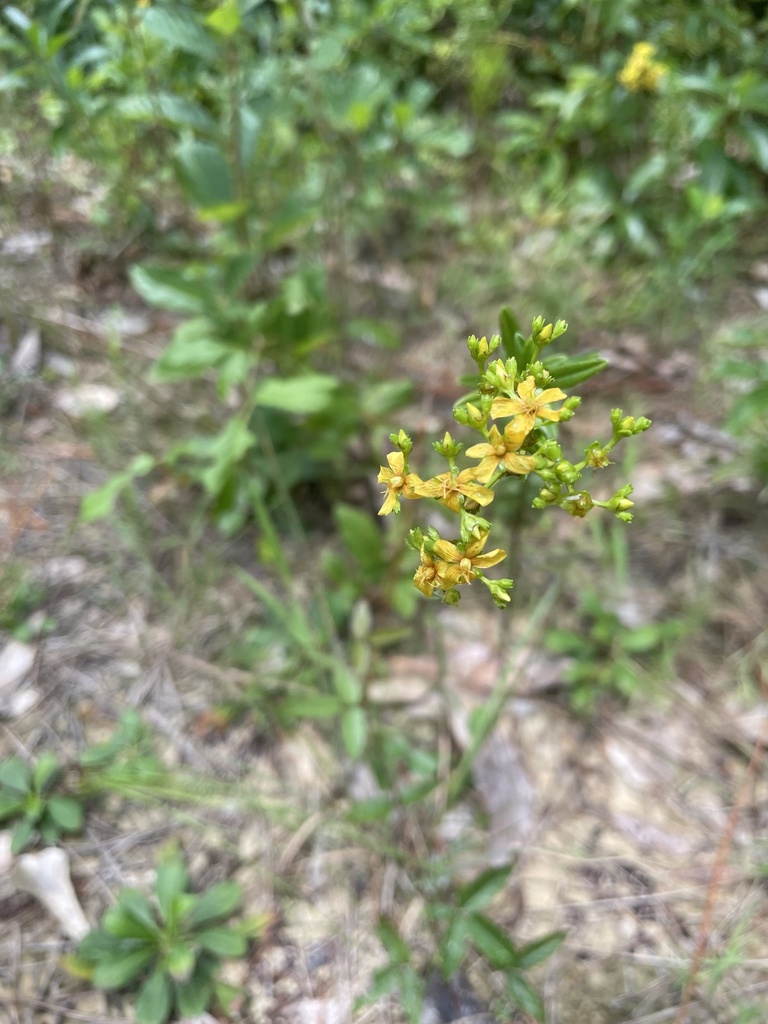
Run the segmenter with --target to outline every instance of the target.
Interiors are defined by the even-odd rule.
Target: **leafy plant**
[[[626,700],[647,690],[652,669],[657,667],[682,631],[682,622],[675,620],[648,623],[636,626],[626,625],[615,611],[607,607],[596,591],[588,590],[583,593],[578,610],[579,624],[573,628],[552,628],[544,634],[544,644],[552,652],[572,659],[563,671],[563,679],[568,688],[568,698],[575,711],[590,713],[602,698],[613,696]]]
[[[512,864],[488,869],[471,882],[463,886],[447,901],[433,898],[428,900],[425,914],[440,936],[434,962],[447,981],[454,976],[466,960],[469,950],[473,949],[486,963],[490,969],[503,975],[507,999],[511,1005],[522,1010],[538,1021],[544,1021],[544,1007],[540,996],[526,975],[529,970],[553,954],[565,938],[564,932],[555,932],[522,946],[517,946],[508,934],[485,913],[484,909],[508,881]],[[408,1019],[415,1024],[422,1019],[425,988],[423,972],[414,965],[412,952],[392,921],[382,917],[377,932],[390,961],[375,973],[372,989],[364,1001],[368,1003],[389,992],[397,992]]]
[[[64,791],[63,781],[64,771],[57,757],[45,751],[32,766],[18,757],[12,757],[0,764],[0,821],[13,823],[12,852],[18,853],[38,841],[47,844],[56,844],[63,834],[80,832],[84,821],[84,811],[80,800]]]
[[[233,925],[224,924],[240,906],[243,894],[235,882],[222,882],[199,894],[190,893],[188,874],[180,856],[172,852],[158,867],[153,899],[149,899],[136,889],[124,889],[118,894],[117,903],[104,914],[101,925],[82,940],[75,956],[66,961],[72,972],[87,978],[97,987],[107,989],[128,989],[136,992],[135,1015],[139,1024],[164,1024],[175,1012],[184,1017],[198,1016],[215,1004],[227,1007],[238,992],[218,978],[222,958],[244,956],[250,939],[260,931],[263,922],[254,921]]]

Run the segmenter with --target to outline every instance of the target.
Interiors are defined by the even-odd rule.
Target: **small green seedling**
[[[82,939],[75,956],[68,958],[67,967],[72,973],[88,979],[95,987],[112,990],[127,989],[137,991],[134,1013],[139,1024],[165,1024],[174,1013],[183,1018],[200,1016],[214,1003],[226,1008],[238,994],[237,990],[218,979],[221,958],[244,956],[250,939],[262,930],[262,922],[254,921],[233,925],[222,924],[239,908],[242,896],[240,886],[232,881],[220,882],[201,894],[188,893],[188,875],[181,857],[175,852],[165,858],[158,869],[153,900],[134,888],[121,890],[115,906],[105,912],[100,927]]]
[[[44,752],[32,766],[18,757],[11,757],[0,765],[0,822],[13,822],[12,853],[17,854],[38,841],[47,844],[56,844],[64,833],[76,833],[82,829],[84,818],[83,808],[79,800],[58,791],[64,772],[59,760],[52,753]]]

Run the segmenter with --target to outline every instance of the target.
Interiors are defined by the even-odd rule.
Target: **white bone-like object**
[[[81,940],[91,929],[75,894],[70,878],[68,854],[60,847],[49,847],[39,852],[19,856],[12,870],[12,876],[17,888],[36,897],[59,923],[63,931],[73,940]]]

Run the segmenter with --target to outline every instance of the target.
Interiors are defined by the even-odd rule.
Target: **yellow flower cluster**
[[[631,53],[624,66],[617,77],[620,84],[630,91],[636,92],[643,91],[653,92],[657,90],[660,80],[668,73],[668,68],[661,62],[654,60],[655,47],[647,42],[640,42],[635,44]]]
[[[549,408],[552,403],[567,399],[565,393],[559,388],[538,389],[533,376],[528,376],[518,386],[512,397],[497,396],[491,403],[490,414],[493,418],[510,418],[502,431],[494,424],[480,428],[486,440],[469,448],[465,455],[480,462],[476,467],[460,470],[455,465],[454,458],[462,446],[454,446],[449,434],[438,450],[449,459],[449,471],[424,481],[408,467],[409,440],[401,432],[401,438],[391,438],[402,446],[400,450],[387,454],[387,466],[379,468],[378,481],[386,486],[379,515],[399,512],[401,499],[434,498],[451,511],[464,515],[469,509],[488,506],[494,498],[493,485],[507,474],[526,476],[535,468],[536,457],[520,451],[538,419],[557,422],[562,411]],[[437,589],[447,592],[483,576],[482,570],[497,564],[506,557],[506,552],[498,548],[483,554],[491,525],[478,520],[471,535],[456,543],[433,537],[421,546],[421,563],[414,577],[414,585],[428,597]]]

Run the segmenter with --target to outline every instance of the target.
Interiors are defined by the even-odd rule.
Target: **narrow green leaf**
[[[461,889],[458,896],[459,905],[467,912],[479,910],[490,902],[495,895],[504,888],[509,878],[513,864],[488,869]]]
[[[516,967],[518,963],[518,951],[510,938],[504,931],[482,914],[474,913],[465,917],[468,937],[479,952],[487,958],[492,968],[498,970],[504,970]]]
[[[190,978],[195,967],[197,953],[191,942],[178,942],[166,953],[163,967],[176,983],[186,983]]]
[[[35,820],[25,817],[15,827],[12,834],[11,851],[12,855],[17,855],[22,852],[31,843],[35,830]]]
[[[134,288],[144,300],[154,306],[173,312],[192,315],[202,313],[206,307],[207,297],[205,289],[201,288],[201,282],[190,276],[169,268],[146,266],[133,266],[130,271],[130,279]]]
[[[547,959],[556,951],[566,938],[566,933],[562,931],[556,931],[526,945],[518,950],[519,959],[518,964],[521,969],[528,969]]]
[[[154,933],[158,931],[158,924],[151,905],[143,893],[136,889],[126,888],[119,893],[118,900],[118,906],[128,915]]]
[[[516,972],[510,972],[506,978],[507,990],[511,999],[518,1007],[537,1021],[543,1022],[545,1018],[545,1011],[541,997],[528,980],[522,975]]]
[[[368,726],[366,713],[364,709],[358,706],[345,708],[341,720],[341,730],[345,751],[352,760],[360,757],[365,749],[368,732]]]
[[[140,921],[132,914],[128,913],[124,907],[119,905],[110,908],[106,911],[102,919],[102,926],[110,937],[154,941],[159,931],[158,927],[154,924],[150,925],[144,921]]]
[[[402,938],[393,922],[389,919],[381,916],[377,925],[377,934],[388,955],[393,963],[402,966],[408,964],[410,960],[410,948]]]
[[[334,688],[340,700],[347,705],[353,705],[358,704],[362,696],[362,683],[356,674],[344,664],[340,664],[336,666],[333,676],[333,680]]]
[[[452,921],[440,944],[441,969],[445,977],[449,977],[456,973],[464,960],[466,953],[468,935],[467,937],[466,919],[463,915],[457,914]]]
[[[393,803],[390,798],[383,796],[379,796],[352,804],[347,813],[348,819],[354,822],[364,823],[383,819],[393,810]]]
[[[39,793],[43,793],[49,788],[53,786],[61,775],[62,771],[61,765],[58,759],[50,751],[44,751],[37,760],[32,773],[33,788]]]

